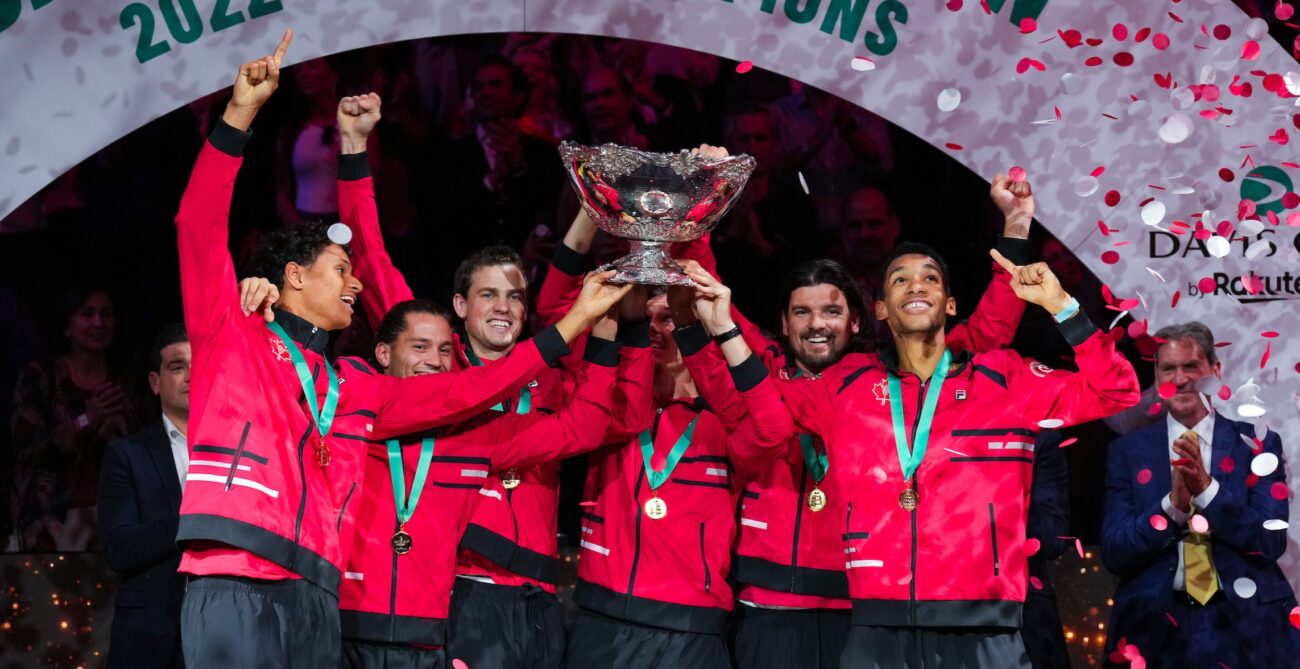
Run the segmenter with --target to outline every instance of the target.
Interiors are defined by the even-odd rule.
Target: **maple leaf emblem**
[[[291,362],[291,357],[283,341],[279,337],[271,336],[267,338],[270,342],[273,354],[280,360],[286,362]]]
[[[888,403],[889,399],[889,393],[887,381],[883,379],[873,386],[873,393],[882,406]]]

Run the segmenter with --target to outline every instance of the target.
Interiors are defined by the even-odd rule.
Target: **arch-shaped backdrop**
[[[712,53],[786,75],[851,100],[932,143],[980,175],[1021,164],[1035,179],[1040,221],[1079,255],[1138,319],[1153,329],[1174,321],[1203,319],[1230,345],[1221,350],[1227,385],[1236,391],[1219,409],[1280,431],[1289,453],[1293,516],[1300,465],[1300,314],[1300,211],[1291,192],[1300,170],[1289,136],[1298,132],[1291,89],[1300,93],[1300,66],[1268,36],[1263,20],[1251,20],[1227,0],[1148,0],[1124,3],[1053,0],[332,0],[0,0],[0,66],[4,72],[0,122],[0,217],[67,169],[134,128],[227,84],[238,62],[270,51],[286,26],[297,31],[288,64],[373,44],[438,35],[516,31],[579,33],[648,40]],[[1300,589],[1300,530],[1290,529],[1290,548],[1283,564]],[[1201,222],[1232,240],[1198,239],[1193,229]],[[1239,413],[1244,402],[1263,408],[1262,417]],[[1254,401],[1244,383],[1260,386]]]

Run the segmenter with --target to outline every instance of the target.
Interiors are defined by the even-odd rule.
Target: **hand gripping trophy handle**
[[[587,215],[606,233],[629,240],[631,253],[601,267],[618,271],[612,282],[660,285],[694,285],[669,254],[665,245],[695,240],[709,232],[728,211],[744,188],[755,167],[755,160],[746,154],[717,160],[706,159],[684,150],[676,154],[653,153],[611,144],[594,148],[564,141],[559,149],[565,170]]]

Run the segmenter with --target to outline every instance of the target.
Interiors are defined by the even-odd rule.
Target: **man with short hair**
[[[583,80],[581,88],[582,108],[586,124],[584,141],[592,145],[611,143],[646,150],[653,148],[651,140],[636,128],[635,118],[637,101],[631,84],[623,74],[613,68],[603,67],[589,71]]]
[[[190,411],[189,393],[191,349],[183,324],[172,324],[159,331],[151,348],[149,386],[161,403],[161,418],[129,437],[108,443],[102,465],[98,507],[106,561],[123,579],[116,594],[108,660],[109,668],[183,668],[181,653],[180,609],[186,578],[177,572],[181,554],[175,542],[184,477],[190,463],[186,437]]]
[[[568,345],[623,294],[604,283],[576,305],[567,317],[491,368],[450,376],[425,375],[399,379],[378,374],[361,359],[327,360],[324,354],[330,331],[348,327],[361,284],[352,274],[346,229],[306,223],[263,238],[255,265],[280,290],[272,323],[242,311],[227,242],[230,201],[252,121],[278,86],[281,60],[293,36],[288,30],[273,56],[242,64],[223,116],[199,155],[176,217],[185,319],[194,349],[192,454],[196,455],[187,474],[177,539],[186,543],[179,570],[191,576],[181,613],[186,664],[194,666],[336,666],[341,659],[337,590],[357,520],[349,505],[361,482],[367,441],[456,422],[480,413],[568,351]]]
[[[1211,330],[1197,321],[1166,326],[1156,332],[1155,384],[1169,413],[1164,419],[1123,436],[1111,444],[1108,457],[1101,551],[1106,568],[1120,577],[1111,614],[1107,643],[1112,663],[1124,664],[1140,653],[1150,668],[1293,667],[1300,656],[1300,633],[1287,620],[1297,601],[1276,560],[1285,552],[1289,496],[1279,434],[1229,418],[1215,410],[1212,402],[1223,376]]]
[[[1018,630],[1028,581],[1024,538],[1034,436],[1041,426],[1080,423],[1126,408],[1138,400],[1137,380],[1130,365],[1061,288],[1045,264],[1018,267],[993,250],[1019,299],[1048,308],[1074,347],[1079,373],[1057,371],[1004,349],[975,353],[950,351],[944,326],[955,311],[946,263],[932,248],[905,242],[887,256],[875,317],[888,323],[894,346],[877,356],[852,353],[817,378],[802,377],[782,383],[782,392],[799,429],[824,440],[831,484],[845,501],[841,539],[853,616],[840,665],[847,668],[949,666],[976,657],[981,666],[1028,667]]]

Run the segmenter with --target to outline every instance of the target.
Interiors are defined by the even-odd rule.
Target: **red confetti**
[[[1275,73],[1269,73],[1263,77],[1262,85],[1266,91],[1272,92],[1280,94],[1284,91],[1286,86],[1284,78],[1280,75]]]
[[[1090,46],[1095,47],[1100,46],[1103,42],[1103,40],[1099,38],[1088,38],[1084,41]]]
[[[1034,576],[1030,576],[1029,581],[1032,587],[1036,590],[1043,590],[1043,585],[1041,581],[1038,577]]]
[[[1136,479],[1139,484],[1144,485],[1148,484],[1152,479],[1153,475],[1150,469],[1144,468],[1137,473]]]
[[[652,456],[650,464],[652,469],[656,471],[662,471],[666,466],[666,457],[662,454],[657,453]]]
[[[1231,169],[1227,168],[1221,168],[1218,174],[1221,180],[1228,182],[1232,182],[1235,178],[1235,174]]]
[[[1031,537],[1026,539],[1024,546],[1025,546],[1026,555],[1031,556],[1037,554],[1041,547],[1041,542],[1035,538]]]
[[[1014,166],[1010,168],[1008,175],[1013,182],[1022,182],[1026,180],[1027,174],[1023,167],[1018,166]]]
[[[1171,73],[1159,74],[1161,73],[1156,73],[1153,78],[1159,87],[1167,89],[1171,87],[1172,83],[1172,77]]]
[[[1220,462],[1220,467],[1223,472],[1229,474],[1235,469],[1235,462],[1231,456],[1224,456]]]
[[[453,669],[469,669],[468,665],[462,660],[458,658],[452,660],[452,665]]]
[[[1144,42],[1151,33],[1151,29],[1147,27],[1143,27],[1136,32],[1135,39],[1135,43],[1140,43]]]
[[[1175,618],[1168,612],[1164,612],[1170,622],[1174,627],[1178,627],[1178,624]]]
[[[1105,170],[1105,166],[1099,166],[1093,170],[1090,174],[1093,178],[1099,177],[1103,174]]]
[[[1253,488],[1258,482],[1259,476],[1253,473],[1247,475],[1246,482],[1247,487]]]
[[[1158,388],[1158,395],[1163,399],[1168,399],[1174,396],[1177,392],[1177,386],[1172,382],[1167,382],[1162,384]]]
[[[1260,45],[1251,39],[1243,44],[1242,53],[1242,60],[1252,61],[1258,58],[1261,52]]]
[[[1260,336],[1262,337],[1271,339],[1279,337],[1279,332],[1269,330],[1271,331],[1266,331],[1262,332]]]
[[[1037,23],[1035,19],[1031,17],[1024,17],[1020,22],[1019,27],[1022,34],[1027,34],[1036,31],[1037,27]]]
[[[1075,437],[1070,438],[1065,440],[1058,446],[1061,448],[1067,447],[1077,442],[1079,438]],[[1298,370],[1300,372],[1300,363],[1297,364]]]
[[[1243,287],[1245,287],[1249,294],[1254,295],[1261,293],[1263,290],[1263,283],[1261,279],[1253,274],[1253,272],[1249,275],[1242,277]]]
[[[1016,67],[1017,74],[1022,74],[1031,68],[1041,71],[1045,71],[1045,65],[1039,61],[1026,57],[1019,61]]]
[[[1101,253],[1101,258],[1102,262],[1108,265],[1114,265],[1118,263],[1120,259],[1120,255],[1115,251],[1109,250]]]
[[[1227,384],[1221,386],[1217,394],[1221,400],[1226,401],[1230,399],[1232,394],[1232,390]]]
[[[1134,61],[1134,57],[1128,52],[1119,52],[1114,55],[1113,60],[1115,64],[1121,67],[1127,67],[1132,65]]]
[[[1184,21],[1181,17],[1174,13],[1175,12],[1169,11],[1168,15],[1171,19],[1178,23],[1184,23]]]
[[[1284,481],[1279,481],[1272,484],[1270,488],[1270,494],[1277,500],[1284,501],[1288,499],[1288,487]]]
[[[1200,87],[1199,90],[1201,97],[1208,102],[1215,102],[1219,100],[1221,95],[1221,90],[1217,85],[1211,84],[1205,84]]]
[[[1152,46],[1158,50],[1162,51],[1166,49],[1170,46],[1171,42],[1169,37],[1163,33],[1156,33],[1152,39]]]
[[[1136,338],[1146,334],[1147,328],[1147,322],[1144,318],[1143,320],[1135,320],[1130,323],[1127,328],[1127,332],[1130,337]]]
[[[1213,29],[1213,36],[1219,40],[1226,40],[1230,37],[1232,32],[1230,27],[1221,23]]]
[[[1084,61],[1085,66],[1091,67],[1095,67],[1104,63],[1103,59],[1097,56],[1093,56],[1088,58]]]
[[[1054,110],[1055,116],[1058,121],[1062,120],[1062,114],[1059,108],[1059,107],[1054,106]]]
[[[1067,46],[1067,47],[1072,49],[1078,46],[1082,43],[1082,36],[1080,31],[1072,29],[1062,31],[1058,30],[1058,34]]]
[[[1300,211],[1288,214],[1285,220],[1287,225],[1290,227],[1300,227]]]
[[[1289,209],[1293,209],[1300,205],[1300,194],[1290,191],[1283,194],[1281,201],[1284,208]]]
[[[1085,552],[1082,544],[1080,538],[1074,538],[1076,550],[1080,558],[1085,558]]]
[[[1167,519],[1163,515],[1157,514],[1153,514],[1149,519],[1151,526],[1158,531],[1163,531],[1167,529],[1168,525]]]
[[[1275,15],[1279,20],[1284,21],[1291,19],[1294,14],[1294,7],[1284,2],[1279,1],[1275,7]]]
[[[1202,294],[1212,294],[1216,286],[1215,278],[1211,277],[1204,277],[1198,281],[1197,286]]]
[[[1109,236],[1111,230],[1102,220],[1098,220],[1098,227],[1101,232],[1104,236]]]
[[[950,11],[957,12],[962,8],[963,4],[963,0],[949,0],[946,6]]]
[[[1105,194],[1104,199],[1105,204],[1109,207],[1114,207],[1118,205],[1121,199],[1120,193],[1116,190],[1110,190]]]
[[[1179,301],[1181,295],[1181,291],[1176,291],[1173,295],[1171,302],[1171,309],[1176,307]]]
[[[958,151],[963,149],[962,145],[955,143],[949,142],[945,143],[945,147],[951,150],[958,150]]]
[[[1141,302],[1135,298],[1121,299],[1117,304],[1118,309],[1121,311],[1129,311],[1137,307]]]
[[[1128,30],[1126,26],[1122,23],[1116,23],[1112,29],[1112,35],[1116,40],[1121,41],[1127,38]]]
[[[1300,605],[1292,609],[1289,614],[1289,620],[1293,627],[1300,629]]]
[[[1260,366],[1261,369],[1265,368],[1269,359],[1271,351],[1271,342],[1267,342],[1265,350],[1261,357]]]
[[[753,63],[749,60],[744,60],[736,65],[735,72],[742,74],[749,72],[753,67]]]

